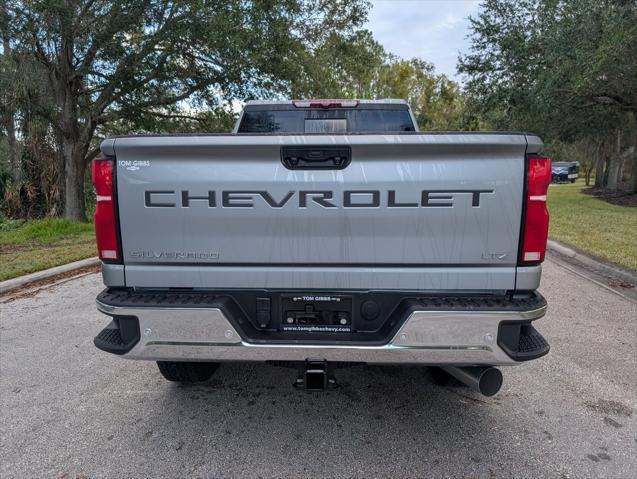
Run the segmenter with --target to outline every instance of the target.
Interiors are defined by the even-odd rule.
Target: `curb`
[[[570,258],[574,258],[577,257],[577,253],[573,250],[553,240],[547,240],[547,248]]]
[[[560,256],[568,258],[571,261],[577,263],[586,268],[594,272],[610,278],[617,278],[634,285],[637,284],[637,275],[631,272],[605,262],[597,260],[553,240],[548,240],[547,245],[548,250]]]
[[[100,264],[100,261],[98,257],[93,257],[81,260],[29,274],[7,280],[0,282],[0,295],[14,289],[20,288],[30,283],[50,278],[60,274],[71,272],[75,270]]]

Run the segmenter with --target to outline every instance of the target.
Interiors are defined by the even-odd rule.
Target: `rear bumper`
[[[180,307],[174,301],[169,304],[146,306],[108,304],[98,299],[97,306],[100,311],[110,316],[136,321],[138,334],[119,352],[98,338],[113,337],[113,323],[96,338],[96,345],[101,349],[120,354],[125,358],[170,361],[302,361],[313,359],[341,362],[447,365],[510,365],[547,354],[549,346],[530,323],[546,314],[546,302],[539,294],[533,293],[536,300],[525,302],[526,308],[473,308],[466,310],[425,309],[411,309],[395,332],[385,344],[370,345],[340,341],[330,345],[324,342],[309,345],[307,341],[282,342],[246,339],[235,322],[220,307]]]

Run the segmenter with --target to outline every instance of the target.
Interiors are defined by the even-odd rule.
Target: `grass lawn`
[[[97,255],[94,237],[94,229],[91,223],[84,224],[71,222],[63,219],[44,219],[23,223],[12,221],[0,221],[0,281]]]
[[[631,270],[637,270],[637,208],[614,205],[580,192],[585,186],[582,179],[573,184],[551,184],[548,195],[548,205],[551,218],[549,236],[553,239],[572,246],[590,255]]]

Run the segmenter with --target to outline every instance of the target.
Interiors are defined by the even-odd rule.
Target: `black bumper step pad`
[[[548,351],[549,346],[547,340],[531,325],[522,328],[518,345],[518,355],[535,355],[541,351],[545,351],[544,354]]]
[[[172,291],[142,291],[107,289],[98,294],[97,300],[105,304],[118,307],[171,307],[190,308],[219,307],[225,297],[233,296],[233,292],[209,291],[194,292]],[[522,296],[494,296],[490,295],[444,296],[430,296],[412,295],[406,292],[402,294],[406,297],[413,296],[413,306],[418,309],[436,311],[440,310],[459,311],[531,311],[546,306],[546,300],[537,292],[531,292]],[[350,294],[347,292],[336,292],[335,294]],[[256,291],[261,295],[266,292]]]
[[[124,354],[130,351],[140,339],[140,331],[138,318],[133,316],[116,316],[94,339],[94,343],[96,347],[104,351],[120,355]]]
[[[441,296],[419,297],[419,300],[422,305],[424,310],[448,310],[452,311],[456,310],[465,311],[509,311],[513,312],[526,311],[530,311],[542,308],[547,304],[543,296],[536,291],[520,296],[493,296],[489,295],[477,296]]]
[[[545,355],[549,352],[550,348],[549,344],[543,336],[535,328],[532,324],[521,322],[511,322],[505,321],[500,324],[498,339],[498,345],[513,359],[517,361],[525,361],[539,358]]]
[[[198,308],[214,307],[218,305],[218,300],[220,295],[207,292],[177,292],[173,291],[161,292],[145,292],[128,290],[106,289],[97,296],[97,301],[109,305],[119,307],[161,307]]]
[[[124,341],[122,340],[121,335],[119,329],[113,329],[108,327],[104,329],[97,335],[96,340],[101,342],[101,343],[115,347],[121,347],[124,345]]]

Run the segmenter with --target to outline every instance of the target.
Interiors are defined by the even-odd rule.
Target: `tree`
[[[100,151],[94,140],[97,130],[114,122],[148,123],[154,118],[163,121],[175,115],[180,107],[206,105],[214,109],[230,99],[256,95],[260,92],[285,91],[286,84],[299,73],[300,61],[312,44],[333,34],[348,35],[364,21],[368,5],[364,0],[342,2],[335,0],[221,0],[214,2],[195,0],[26,0],[7,2],[3,31],[14,54],[29,55],[45,71],[46,89],[45,95],[32,95],[33,111],[52,125],[63,170],[64,210],[66,218],[85,221],[84,186],[86,166]]]
[[[618,131],[629,129],[633,144],[637,142],[637,130],[634,126],[637,115],[637,4],[632,0],[589,0],[567,1],[545,0],[486,0],[480,13],[471,20],[471,52],[459,58],[459,70],[468,75],[467,90],[471,104],[497,128],[529,130],[539,133],[547,142],[558,140],[570,142],[596,137],[616,137]],[[633,154],[633,181],[637,181],[637,157]]]
[[[10,87],[9,79],[14,76],[12,72],[16,69],[14,58],[11,51],[10,39],[8,29],[9,16],[7,12],[6,4],[3,1],[0,5],[0,27],[2,35],[2,42],[3,54],[0,60],[0,97],[2,100],[2,107],[1,124],[6,133],[7,140],[7,161],[11,175],[14,180],[18,179],[20,175],[19,154],[15,128],[15,98]]]
[[[464,99],[458,84],[449,79],[444,75],[435,73],[433,65],[421,59],[404,60],[394,57],[390,57],[388,62],[382,68],[376,88],[376,97],[402,98],[409,101],[419,126],[423,130],[474,130],[476,126],[465,114]]]
[[[370,31],[360,30],[348,35],[342,35],[335,33],[326,37],[323,41],[307,52],[303,62],[302,76],[296,78],[292,85],[292,96],[296,98],[310,97],[319,98],[372,98],[374,94],[373,88],[377,80],[378,73],[385,61],[387,56],[382,46],[374,40]]]
[[[361,30],[347,37],[333,35],[306,56],[304,66],[305,76],[296,79],[292,86],[293,96],[298,97],[335,98],[362,98],[366,99],[395,98],[406,99],[412,107],[418,124],[423,130],[445,130],[474,129],[478,126],[466,113],[463,96],[459,86],[445,76],[436,74],[433,65],[421,59],[404,60],[386,53],[382,46],[375,41],[369,31]]]

